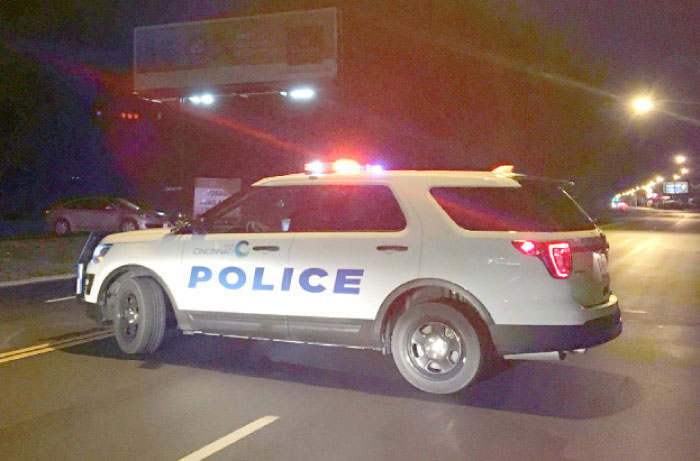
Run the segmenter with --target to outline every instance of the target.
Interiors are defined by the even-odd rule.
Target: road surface
[[[561,362],[513,362],[500,373],[457,395],[432,396],[411,388],[395,370],[391,359],[374,352],[282,344],[257,343],[200,336],[186,337],[170,333],[160,351],[149,357],[128,357],[120,353],[110,333],[95,329],[71,295],[73,281],[0,289],[0,460],[98,459],[211,460],[415,460],[499,459],[566,460],[700,460],[700,220],[697,215],[625,213],[604,228],[611,244],[612,287],[623,309],[624,332],[617,340]]]

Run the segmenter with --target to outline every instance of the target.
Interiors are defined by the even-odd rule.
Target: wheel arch
[[[50,221],[51,231],[53,231],[54,230],[57,223],[61,221],[64,221],[68,223],[70,232],[74,232],[78,231],[81,229],[76,229],[73,222],[68,216],[64,215],[60,215],[54,218],[53,218],[51,222]]]
[[[146,267],[138,265],[126,265],[118,268],[109,273],[101,285],[98,297],[98,304],[103,312],[103,318],[110,321],[111,319],[104,310],[109,308],[108,304],[109,302],[108,296],[113,285],[123,276],[129,273],[131,277],[150,277],[156,281],[163,291],[167,299],[166,303],[172,311],[181,330],[189,330],[189,322],[186,315],[179,310],[176,299],[168,285],[156,272]]]
[[[136,230],[141,229],[139,222],[140,221],[135,218],[127,215],[128,216],[123,216],[120,218],[118,226],[120,231],[125,223],[129,223],[129,222],[134,224]]]
[[[398,287],[387,296],[381,306],[375,319],[372,333],[374,337],[381,339],[384,344],[388,344],[392,323],[397,318],[397,314],[413,305],[423,302],[440,299],[452,300],[457,307],[466,305],[473,309],[487,327],[494,324],[493,319],[486,308],[472,293],[460,286],[442,279],[432,278],[428,278],[410,281]]]

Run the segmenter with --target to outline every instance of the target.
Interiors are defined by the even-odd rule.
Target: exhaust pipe
[[[586,349],[575,349],[577,350],[565,351],[537,352],[531,353],[509,354],[504,355],[503,358],[509,360],[542,360],[546,361],[557,360],[564,360],[568,354],[582,354],[586,352]]]

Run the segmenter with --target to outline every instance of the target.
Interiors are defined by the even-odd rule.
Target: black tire
[[[137,222],[132,219],[124,219],[120,224],[119,228],[121,232],[126,232],[136,230],[140,229],[139,228]]]
[[[409,308],[399,318],[393,330],[391,340],[392,356],[397,367],[405,379],[415,387],[426,392],[436,394],[447,394],[457,392],[474,382],[480,374],[486,360],[487,343],[480,331],[476,319],[470,321],[468,317],[451,305],[440,302],[425,302]]]
[[[166,309],[164,295],[162,289],[153,279],[145,277],[124,279],[120,284],[116,294],[117,298],[114,325],[117,342],[121,350],[127,354],[148,353],[155,351],[160,345],[163,339],[166,325]]]
[[[66,235],[71,232],[71,228],[70,224],[67,220],[63,219],[57,219],[53,225],[53,231],[55,235]]]

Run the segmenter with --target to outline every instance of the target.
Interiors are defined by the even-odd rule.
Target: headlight
[[[112,244],[99,244],[94,250],[92,256],[91,262],[96,264],[102,261],[109,250],[112,246]]]

